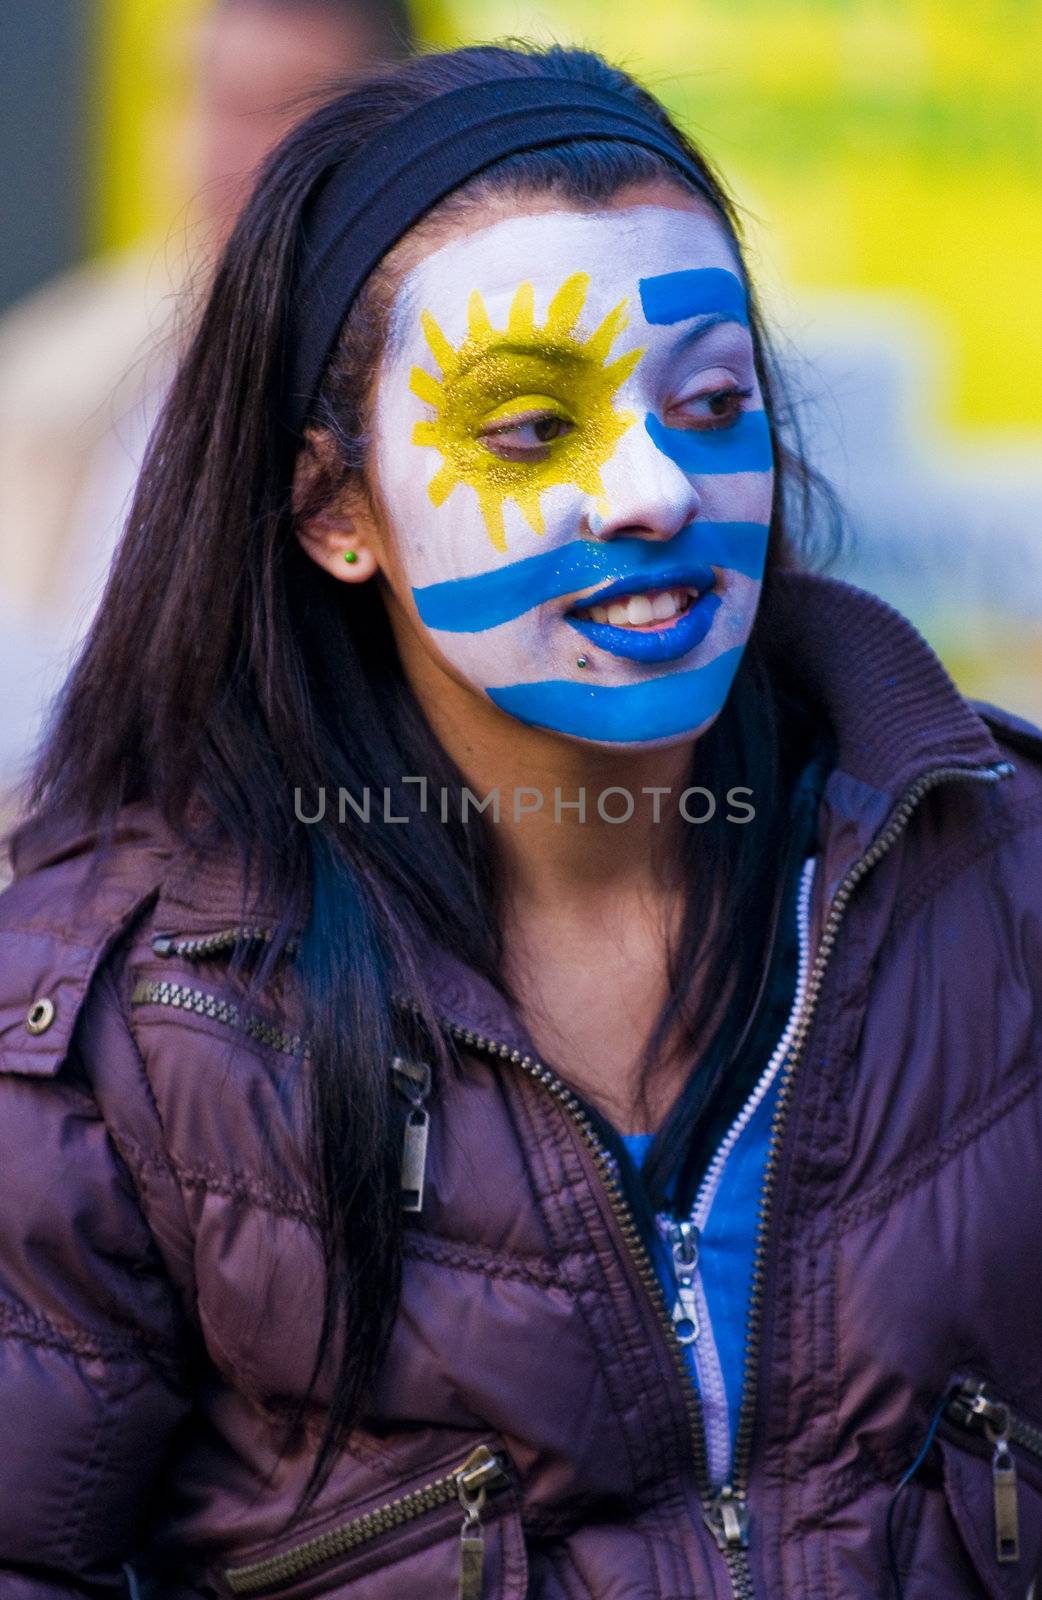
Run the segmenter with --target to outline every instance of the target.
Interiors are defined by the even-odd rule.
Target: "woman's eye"
[[[736,423],[744,408],[744,403],[752,397],[753,389],[731,386],[692,397],[672,408],[669,419],[670,425],[698,431],[709,431],[728,427]]]
[[[494,425],[486,427],[479,436],[482,443],[490,452],[504,460],[538,462],[546,458],[553,443],[572,431],[575,425],[568,419],[556,414],[542,413],[495,421]]]

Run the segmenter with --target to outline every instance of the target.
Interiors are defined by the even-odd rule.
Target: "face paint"
[[[561,211],[514,217],[447,244],[421,261],[399,289],[376,395],[376,472],[395,547],[416,610],[409,621],[440,663],[518,720],[602,745],[667,743],[704,729],[726,698],[754,617],[764,563],[773,487],[770,439],[753,362],[744,288],[723,227],[701,211],[655,206],[589,214]]]
[[[661,679],[615,687],[597,687],[583,683],[553,680],[489,690],[492,701],[522,721],[601,743],[657,742],[682,734],[712,718],[724,702],[739,663],[741,647],[735,647],[714,658],[707,666]]]
[[[699,268],[667,273],[641,280],[639,287],[642,308],[648,324],[671,325],[691,318],[715,314],[748,325],[748,311],[745,290],[740,280],[732,271],[718,268]]]
[[[734,425],[717,433],[700,434],[664,426],[653,413],[645,417],[645,426],[655,445],[685,472],[693,476],[720,473],[763,472],[771,469],[773,460],[768,426],[765,412],[745,411]]]
[[[536,534],[545,532],[539,496],[550,485],[571,483],[603,507],[605,499],[600,470],[635,417],[614,409],[612,398],[641,358],[636,350],[608,363],[608,351],[625,322],[622,304],[613,308],[586,342],[580,341],[573,332],[585,300],[589,279],[580,272],[566,280],[551,299],[544,326],[535,325],[532,282],[521,283],[513,299],[503,331],[494,330],[479,290],[469,296],[467,336],[457,351],[445,337],[433,316],[424,311],[421,321],[429,348],[441,371],[440,383],[420,366],[413,368],[409,387],[435,410],[434,420],[416,422],[412,436],[414,444],[434,446],[444,458],[427,491],[434,506],[440,506],[458,483],[474,488],[494,547],[505,552],[503,503],[513,497]],[[481,440],[480,430],[499,418],[517,416],[519,408],[536,409],[571,425],[557,450],[545,450],[538,459],[511,461],[496,457]]]

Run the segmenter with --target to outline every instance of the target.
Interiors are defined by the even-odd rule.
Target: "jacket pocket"
[[[1042,1429],[978,1379],[961,1379],[943,1410],[944,1430],[938,1434],[944,1491],[956,1529],[986,1594],[996,1600],[1028,1600],[1029,1596],[1042,1600]]]
[[[332,1600],[348,1592],[356,1600],[523,1600],[527,1586],[527,1560],[517,1501],[504,1493],[513,1487],[504,1453],[484,1443],[444,1473],[307,1538],[257,1552],[250,1561],[223,1570],[227,1594],[265,1600]]]

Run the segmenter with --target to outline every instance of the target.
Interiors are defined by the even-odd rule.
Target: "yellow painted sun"
[[[481,295],[476,289],[469,298],[467,333],[457,350],[427,310],[420,315],[426,341],[441,373],[440,380],[421,367],[412,367],[410,390],[434,409],[434,418],[416,423],[412,442],[437,449],[444,458],[429,486],[430,500],[439,507],[459,483],[474,489],[493,547],[505,552],[504,503],[513,498],[535,533],[545,532],[540,500],[543,491],[557,484],[571,484],[593,497],[602,516],[608,512],[601,470],[636,417],[614,407],[613,398],[645,353],[635,349],[608,362],[610,349],[627,324],[626,299],[613,308],[585,341],[575,331],[589,289],[589,274],[575,273],[553,294],[543,325],[536,324],[532,283],[521,283],[512,301],[504,330],[494,329]],[[490,426],[527,410],[562,419],[570,428],[526,459],[502,459],[486,443]]]

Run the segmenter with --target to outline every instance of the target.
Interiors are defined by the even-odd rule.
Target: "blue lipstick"
[[[613,655],[644,663],[668,662],[678,659],[696,647],[708,634],[720,605],[720,596],[714,592],[704,592],[670,626],[644,631],[630,627],[624,627],[566,616],[564,620],[593,644]],[[594,601],[585,603],[601,603],[600,593]],[[633,593],[632,581],[625,592]],[[709,573],[709,584],[713,582],[713,574]],[[624,585],[612,586],[621,591]]]
[[[601,587],[574,603],[581,608],[602,604],[620,595],[629,596],[655,590],[674,588],[685,588],[697,591],[699,596],[714,585],[715,575],[711,566],[705,563],[695,564],[689,560],[682,562],[675,559],[648,566],[643,572],[622,577]]]

